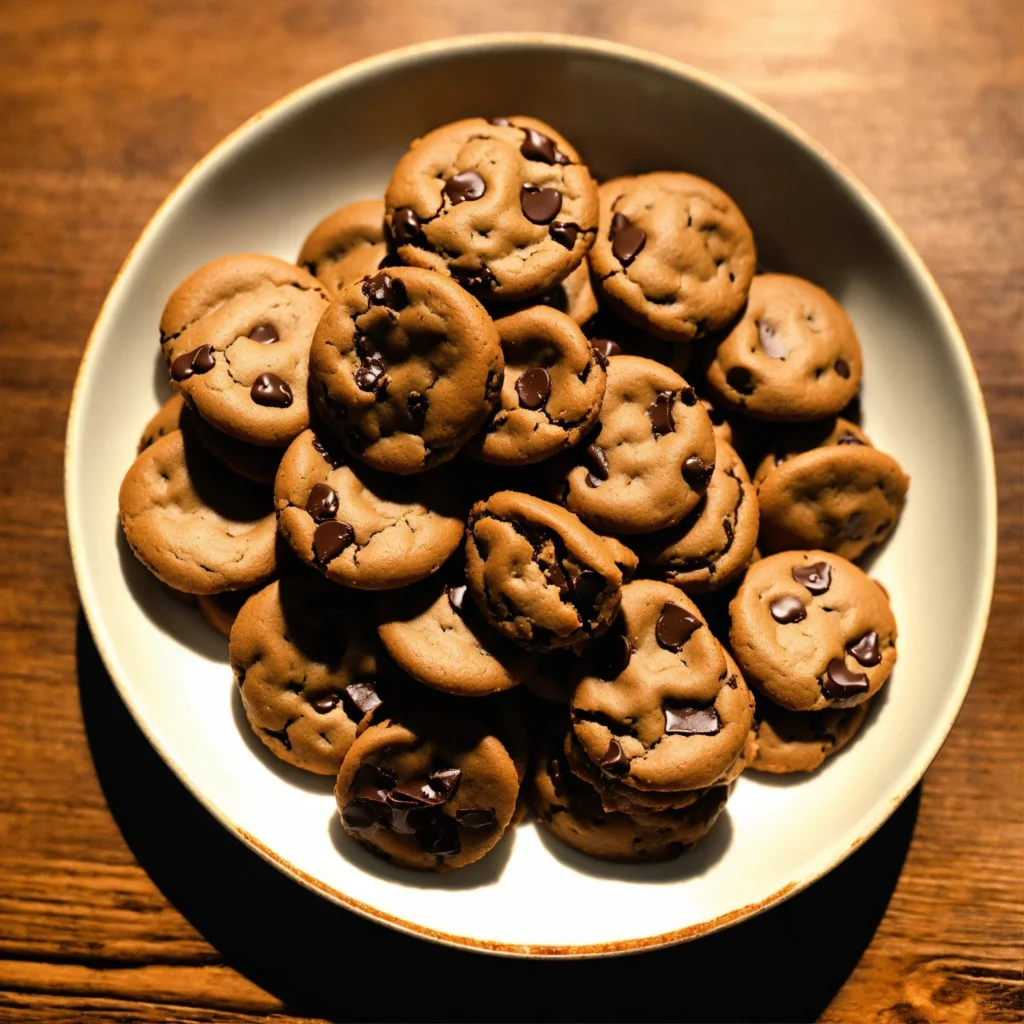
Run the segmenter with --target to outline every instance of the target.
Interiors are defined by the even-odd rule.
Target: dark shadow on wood
[[[807,890],[761,916],[695,942],[614,960],[527,962],[456,951],[391,931],[330,904],[281,874],[227,833],[181,784],[148,743],[122,703],[103,666],[82,614],[78,615],[77,664],[84,719],[95,766],[110,808],[134,856],[169,900],[223,956],[226,963],[285,1001],[293,1011],[339,1020],[438,1021],[481,1020],[598,1020],[705,1021],[813,1021],[820,1015],[855,967],[883,916],[900,873],[916,821],[920,799],[919,785],[880,831],[843,864]]]

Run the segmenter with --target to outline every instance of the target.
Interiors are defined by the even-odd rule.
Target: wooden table
[[[645,1019],[878,1021],[884,1024],[1021,1020],[1024,865],[1024,689],[1022,685],[1022,211],[1022,28],[1019,0],[734,0],[726,5],[672,0],[523,0],[513,5],[434,0],[288,0],[282,3],[1,0],[0,15],[0,671],[0,1019],[193,1021],[338,1019]],[[787,113],[856,171],[904,227],[943,286],[967,338],[988,401],[1000,473],[1000,561],[991,623],[977,675],[959,722],[921,787],[857,855],[809,891],[763,917],[692,945],[610,963],[526,964],[451,952],[396,936],[335,909],[280,876],[226,834],[179,784],[140,736],[104,673],[80,614],[65,538],[61,488],[63,435],[71,387],[89,328],[122,259],[157,204],[200,155],[253,112],[291,89],[353,59],[426,38],[484,30],[537,28],[609,37],[666,53],[719,74]]]

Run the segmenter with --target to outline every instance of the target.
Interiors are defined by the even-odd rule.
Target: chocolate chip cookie
[[[819,548],[853,559],[888,536],[901,515],[910,481],[894,458],[872,446],[862,431],[840,418],[819,445],[800,451],[800,440],[796,433],[787,433],[787,445],[764,460],[756,473],[758,501],[761,515],[759,545],[765,553],[788,549]],[[802,441],[809,446],[819,439],[821,430],[810,429]]]
[[[473,506],[468,522],[466,548],[467,578],[470,594],[492,626],[521,645],[537,650],[567,647],[605,632],[618,613],[622,577],[610,546],[565,509],[532,496],[504,490]]]
[[[381,199],[352,202],[334,211],[316,225],[303,243],[297,261],[318,279],[332,298],[352,283],[373,275],[387,262],[388,253],[384,238],[384,205]]]
[[[756,754],[749,767],[753,770],[777,774],[812,771],[818,768],[826,759],[847,745],[860,730],[867,716],[870,700],[849,708],[832,708],[814,712],[797,712],[783,709],[763,697],[758,699],[755,718]]]
[[[842,307],[825,291],[804,279],[782,274],[755,275],[742,317],[715,349],[707,368],[707,381],[719,402],[759,419],[779,421],[811,421],[835,415],[847,405],[858,391],[862,373],[861,349],[852,323]]]
[[[609,358],[606,392],[596,428],[574,453],[558,492],[562,503],[596,531],[626,534],[645,533],[675,525],[696,506],[709,485],[715,462],[715,442],[711,424],[692,387],[671,369],[647,359],[625,355]]]
[[[380,473],[342,456],[333,440],[309,430],[298,437],[287,450],[276,478],[274,500],[280,531],[300,559],[343,586],[369,590],[391,589],[408,585],[435,573],[463,541],[465,506],[458,478],[446,467],[424,476],[401,477]]]
[[[480,428],[494,408],[501,390],[504,365],[498,331],[483,306],[452,280],[419,268],[392,268],[346,287],[325,312],[316,330],[309,358],[317,409],[348,450],[373,467],[393,474],[419,473],[450,460]]]
[[[123,479],[119,496],[120,517],[126,538],[137,558],[164,583],[177,590],[199,595],[256,586],[268,580],[274,574],[276,529],[271,491],[227,472],[196,443],[187,444],[182,430],[176,430],[158,439],[138,456]]]
[[[501,339],[505,368],[499,407],[468,451],[485,462],[500,465],[525,465],[539,462],[577,443],[597,419],[605,392],[606,376],[604,366],[577,324],[567,315],[539,304],[496,320],[496,325]]]
[[[744,306],[757,260],[752,232],[735,202],[719,188],[699,177],[679,172],[657,172],[630,177],[617,178],[600,185],[600,226],[589,259],[599,292],[620,315],[647,331],[666,340],[687,342],[726,327]]]
[[[665,340],[654,336],[617,315],[605,306],[585,328],[592,345],[606,360],[614,355],[634,355],[653,360],[669,367],[681,376],[685,376],[692,361],[693,346]]]
[[[596,185],[574,148],[551,127],[530,117],[467,118],[444,126],[415,141],[395,169],[385,195],[387,231],[402,263],[447,274],[479,296],[501,301],[517,301],[545,294],[581,264],[593,241],[598,215]]]
[[[352,745],[339,772],[335,793],[344,828],[348,834],[393,863],[407,868],[441,871],[462,867],[483,857],[500,840],[514,813],[519,787],[516,767],[505,747],[481,721],[445,707],[444,713],[422,709],[404,709],[400,722],[392,720],[369,726]]]
[[[572,705],[573,732],[590,759],[606,776],[643,790],[674,791],[697,789],[713,785],[733,764],[743,747],[753,719],[753,698],[740,675],[730,672],[722,646],[712,634],[695,604],[677,589],[659,581],[639,580],[623,587],[621,621],[599,642],[594,643],[581,660]]]
[[[834,553],[817,550],[781,552],[752,564],[730,605],[730,646],[745,677],[774,703],[795,711],[817,711],[830,707],[852,707],[872,697],[889,677],[896,659],[896,623],[885,591],[856,566]]]
[[[327,304],[327,295],[318,281],[305,270],[270,256],[247,254],[220,258],[198,269],[171,294],[160,321],[160,340],[173,385],[214,428],[242,441],[258,445],[285,446],[308,425],[307,381],[309,349],[314,330]]]
[[[588,263],[584,261],[564,279],[548,292],[522,303],[510,303],[492,302],[486,305],[495,318],[508,315],[519,310],[538,305],[549,307],[567,315],[582,328],[589,327],[598,312],[597,300],[591,283]]]
[[[750,562],[757,541],[759,520],[757,496],[743,463],[730,445],[720,439],[717,444],[715,469],[707,490],[696,507],[675,527],[635,538],[645,564],[658,576],[689,593],[699,593],[718,589],[739,576]]]
[[[230,631],[229,656],[245,712],[253,731],[277,757],[297,767],[320,774],[335,775],[356,736],[357,728],[364,717],[381,707],[378,679],[379,645],[372,627],[340,590],[304,571],[271,583],[244,603]]]

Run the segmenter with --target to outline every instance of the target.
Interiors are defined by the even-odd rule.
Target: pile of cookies
[[[159,338],[175,394],[148,424],[119,494],[124,535],[139,560],[168,587],[196,598],[203,616],[225,635],[241,702],[253,731],[273,754],[298,768],[335,777],[338,808],[348,835],[400,866],[448,871],[479,859],[531,810],[552,836],[594,857],[633,861],[676,857],[710,831],[741,771],[809,772],[853,737],[896,660],[896,626],[885,591],[852,563],[896,526],[909,482],[895,460],[874,447],[851,415],[863,374],[860,346],[848,316],[825,291],[797,277],[757,272],[754,235],[734,200],[708,181],[682,172],[655,172],[596,183],[574,146],[546,123],[522,116],[458,120],[417,139],[399,162],[383,198],[345,205],[311,230],[294,265],[266,255],[228,255],[194,271],[166,301]]]

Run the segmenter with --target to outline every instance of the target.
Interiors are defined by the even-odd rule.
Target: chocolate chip
[[[363,797],[367,792],[378,792],[381,800],[384,796],[384,793],[395,787],[396,777],[391,771],[371,762],[367,762],[358,769],[353,783],[353,787],[359,797]]]
[[[605,578],[599,573],[592,570],[584,570],[576,578],[573,584],[573,590],[576,604],[586,625],[593,616],[596,601],[605,588]]]
[[[415,781],[398,784],[388,795],[389,804],[400,807],[429,805],[441,802],[436,799],[436,793],[428,783]]]
[[[630,222],[624,214],[617,212],[612,217],[608,236],[610,240],[614,239],[616,233],[630,226]]]
[[[819,562],[806,566],[797,566],[792,569],[792,576],[794,580],[802,585],[813,594],[818,595],[828,592],[831,582],[831,569],[829,564],[825,562]]]
[[[354,800],[342,810],[341,817],[346,827],[354,831],[362,831],[373,828],[377,823],[377,817],[364,800]]]
[[[263,344],[269,344],[277,342],[279,338],[278,332],[273,325],[266,323],[262,323],[252,328],[248,335],[248,338]]]
[[[392,217],[391,228],[395,242],[399,245],[410,245],[422,247],[426,247],[426,241],[421,220],[411,208],[404,207],[396,210]]]
[[[839,445],[860,445],[864,446],[865,442],[849,431],[847,431],[835,442]]]
[[[602,680],[613,680],[623,673],[630,662],[633,649],[628,637],[619,632],[605,634],[594,642],[589,650],[594,666],[595,674]]]
[[[770,358],[777,359],[785,359],[789,349],[782,344],[774,326],[766,321],[758,320],[756,323],[761,347]]]
[[[292,389],[289,384],[273,373],[266,372],[259,375],[254,382],[250,390],[251,399],[257,404],[268,407],[285,408],[291,406],[293,399]]]
[[[525,138],[521,146],[521,154],[528,159],[535,160],[549,164],[556,164],[565,165],[571,163],[568,157],[559,151],[551,138],[531,128],[524,128]]]
[[[802,621],[806,618],[806,610],[802,602],[796,597],[787,595],[776,599],[770,604],[770,612],[774,620],[781,624],[790,624]]]
[[[458,826],[454,819],[446,815],[441,814],[427,826],[416,832],[417,842],[424,851],[440,856],[450,856],[458,854],[461,848],[457,830]]]
[[[305,508],[307,512],[318,522],[333,519],[339,509],[339,499],[336,491],[326,483],[315,483],[311,490]]]
[[[336,468],[341,464],[342,460],[329,449],[319,437],[315,437],[312,442],[312,446],[328,464],[332,468]]]
[[[693,407],[697,404],[698,398],[695,389],[688,385],[677,393],[683,404],[689,407]]]
[[[850,375],[850,368],[848,363],[842,359],[837,359],[834,365],[835,370],[837,374],[845,379],[849,379]]]
[[[450,274],[462,287],[471,292],[477,292],[492,289],[498,282],[491,271],[484,265],[474,268],[453,266],[449,267]]]
[[[171,362],[171,374],[174,381],[182,382],[194,375],[206,373],[215,366],[215,357],[213,348],[209,345],[202,345],[195,349],[179,356]]]
[[[690,637],[702,624],[700,620],[678,605],[669,603],[664,605],[656,626],[655,635],[658,643],[662,648],[678,653]]]
[[[753,376],[747,368],[740,366],[734,366],[729,369],[726,374],[726,383],[733,390],[742,395],[749,395],[753,393],[755,389],[755,385]]]
[[[712,706],[707,708],[665,708],[665,732],[669,734],[686,735],[715,735],[721,730],[721,722],[715,708]]]
[[[681,470],[682,476],[693,490],[700,491],[706,489],[713,474],[714,466],[704,462],[697,456],[691,455],[684,460]]]
[[[488,118],[488,123],[495,126],[510,127],[513,125],[508,118],[500,116]]]
[[[592,442],[583,450],[584,460],[590,471],[589,475],[599,482],[609,478],[609,466],[607,456],[604,449]],[[597,486],[597,483],[593,483],[589,486]]]
[[[386,365],[383,355],[378,351],[369,338],[361,334],[356,337],[356,348],[361,360],[360,364],[353,376],[356,385],[361,391],[374,392],[386,387]]]
[[[383,306],[397,311],[408,305],[408,297],[406,287],[403,281],[382,272],[364,280],[362,284],[362,291],[371,306]]]
[[[841,659],[831,659],[821,684],[822,692],[828,697],[834,699],[847,699],[868,691],[869,685],[866,675],[848,670]]]
[[[877,632],[869,631],[858,640],[848,646],[847,650],[862,666],[871,667],[878,665],[882,659],[879,647],[879,638]]]
[[[445,590],[450,606],[454,612],[461,614],[467,591],[467,586],[463,584],[458,586],[446,586]]]
[[[422,430],[425,424],[426,417],[429,406],[429,400],[427,396],[417,391],[411,391],[407,398],[406,406],[414,426],[417,431]]]
[[[524,184],[521,189],[520,198],[521,207],[525,217],[534,224],[545,225],[553,221],[561,209],[562,203],[562,195],[557,189],[549,188],[541,188],[531,184]]]
[[[551,383],[550,376],[547,370],[541,367],[531,367],[517,379],[515,386],[521,406],[528,409],[535,410],[543,406],[549,397],[551,390]]]
[[[622,354],[622,350],[619,344],[613,340],[609,339],[591,339],[591,345],[593,349],[606,363],[609,358]]]
[[[575,245],[580,229],[576,223],[570,222],[553,222],[549,227],[549,234],[552,239],[566,248],[571,250]]]
[[[355,538],[352,526],[347,523],[331,520],[318,526],[313,536],[313,547],[316,559],[322,563],[327,564],[353,543]]]
[[[432,787],[446,799],[450,798],[458,787],[461,777],[461,769],[450,767],[431,771],[429,777]]]
[[[486,193],[486,185],[479,173],[474,170],[466,170],[457,173],[447,180],[442,190],[449,200],[452,206],[468,201],[480,199]]]
[[[357,708],[365,714],[370,712],[381,706],[382,702],[373,684],[368,682],[350,684],[345,687],[345,692]]]
[[[497,818],[493,809],[466,809],[458,810],[455,815],[457,823],[465,828],[476,829],[490,827],[496,824]]]
[[[648,408],[647,412],[651,422],[653,435],[657,437],[674,432],[673,407],[674,393],[666,391],[659,394],[655,400]]]
[[[612,252],[615,257],[624,267],[630,264],[644,247],[647,239],[646,234],[642,229],[631,224],[623,214],[617,212],[612,220],[610,236],[612,243]]]
[[[333,710],[337,705],[339,701],[339,696],[335,693],[331,693],[312,701],[311,705],[318,714],[326,714]]]
[[[604,772],[615,775],[622,775],[629,773],[629,760],[617,738],[612,737],[607,751],[597,763]]]

